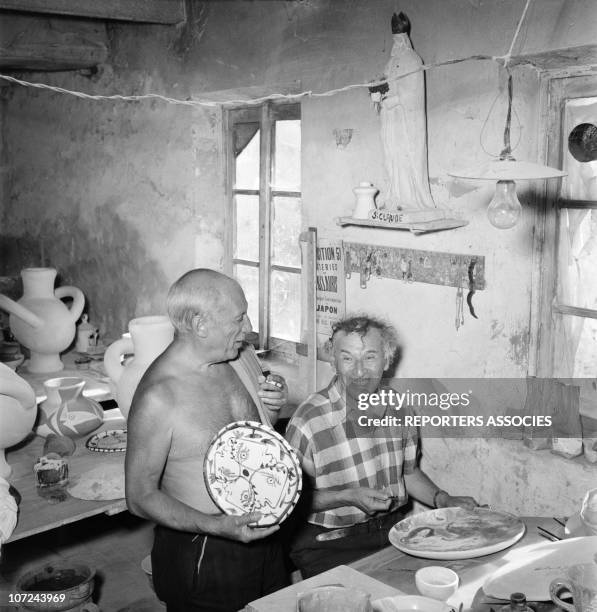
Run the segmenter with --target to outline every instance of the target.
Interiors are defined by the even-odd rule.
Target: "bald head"
[[[219,313],[232,301],[240,297],[245,298],[240,286],[235,280],[219,272],[209,269],[194,269],[186,273],[171,285],[167,298],[167,310],[172,323],[177,331],[184,334],[192,330],[193,319],[198,316],[205,320],[217,321]]]

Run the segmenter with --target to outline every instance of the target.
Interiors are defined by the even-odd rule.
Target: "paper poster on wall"
[[[316,252],[316,321],[317,343],[317,358],[323,360],[330,360],[324,348],[325,342],[329,339],[334,321],[344,318],[346,306],[345,291],[344,252],[342,241],[318,240]]]

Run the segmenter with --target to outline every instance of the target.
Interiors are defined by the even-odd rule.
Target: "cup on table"
[[[297,601],[297,612],[371,612],[370,595],[364,591],[339,585],[330,585],[317,587],[303,593],[299,593]]]
[[[452,570],[442,566],[428,566],[418,570],[415,575],[415,583],[418,590],[422,595],[442,601],[446,600],[458,590],[459,580],[459,576]]]

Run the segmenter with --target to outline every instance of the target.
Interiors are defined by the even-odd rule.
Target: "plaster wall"
[[[5,261],[5,274],[16,274],[22,266],[51,266],[59,269],[59,283],[77,285],[87,296],[90,319],[100,326],[105,341],[119,337],[134,316],[165,313],[165,294],[172,281],[194,265],[222,268],[224,235],[224,203],[221,149],[221,114],[215,109],[177,106],[155,101],[132,102],[94,101],[16,87],[6,94],[4,129],[9,166],[6,178],[8,194],[2,216],[2,247],[12,265]],[[101,94],[158,92],[184,99],[188,94],[173,80],[182,73],[168,48],[181,33],[150,25],[141,37],[148,53],[139,55],[139,40],[124,26],[112,26],[110,32],[112,65],[102,66],[96,75],[63,72],[26,75],[29,79],[92,94]]]
[[[118,337],[132,316],[163,312],[166,288],[178,275],[194,265],[224,268],[225,215],[219,110],[167,105],[159,101],[131,103],[90,101],[13,87],[6,105],[6,136],[11,162],[8,197],[2,223],[2,240],[22,246],[32,264],[55,265],[65,283],[78,285],[88,296],[91,318],[102,325],[106,336]],[[317,226],[319,236],[373,244],[485,255],[487,288],[474,296],[478,321],[466,314],[464,327],[454,329],[456,289],[375,279],[363,291],[355,278],[347,282],[348,310],[366,310],[387,318],[397,326],[404,349],[399,376],[476,377],[526,377],[529,365],[533,215],[531,192],[541,190],[540,184],[519,191],[525,205],[522,223],[505,233],[491,228],[484,213],[493,187],[452,181],[447,175],[448,170],[486,159],[483,147],[493,154],[500,152],[505,106],[505,76],[494,61],[474,61],[430,70],[426,75],[430,182],[436,203],[460,210],[469,223],[465,228],[418,237],[399,231],[339,228],[333,218],[349,214],[354,204],[353,187],[364,179],[386,189],[378,121],[365,88],[303,101],[303,188],[304,226]],[[92,78],[68,73],[26,75],[32,79],[92,93],[161,93],[177,98],[227,92],[232,96],[250,87],[269,91],[325,91],[353,83],[365,83],[381,75],[391,50],[390,16],[397,6],[389,0],[338,2],[331,0],[302,0],[294,2],[192,2],[188,25],[178,29],[155,26],[109,25],[110,63]],[[425,467],[440,485],[519,512],[570,513],[597,478],[595,467],[525,450],[520,443],[476,440],[469,444],[435,441],[425,446]],[[399,5],[411,18],[413,45],[427,64],[477,54],[502,55],[508,51],[524,1],[406,0]],[[542,50],[548,33],[557,32],[558,48],[592,43],[595,21],[594,3],[587,1],[546,0],[530,14],[516,49],[519,53]],[[531,68],[516,68],[513,143],[520,139],[517,156],[536,159],[539,146],[537,76]],[[354,137],[346,148],[337,147],[333,130],[351,128]]]

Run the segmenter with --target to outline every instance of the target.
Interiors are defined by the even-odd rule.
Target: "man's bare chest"
[[[259,413],[251,395],[236,374],[232,367],[227,364],[218,364],[209,376],[198,379],[185,396],[183,405],[177,408],[180,417],[176,420],[173,439],[173,451],[186,454],[190,445],[197,449],[197,445],[204,448],[219,430],[230,423],[243,420],[260,421]]]

